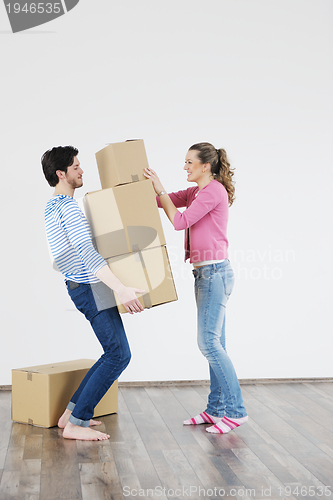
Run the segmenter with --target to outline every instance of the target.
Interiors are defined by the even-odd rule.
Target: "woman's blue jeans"
[[[234,284],[234,274],[230,263],[228,259],[220,263],[207,265],[193,270],[195,281],[195,295],[198,313],[198,347],[209,363],[210,373],[210,393],[208,397],[208,404],[205,411],[212,416],[219,417],[241,418],[247,415],[244,405],[240,387],[234,367],[226,351],[225,342],[225,331],[226,305]]]
[[[130,362],[131,354],[122,321],[114,300],[112,300],[113,292],[109,289],[105,292],[106,285],[99,283],[94,289],[94,284],[75,284],[76,288],[72,289],[67,281],[68,292],[77,309],[82,312],[90,323],[103,349],[104,353],[87,373],[67,407],[72,412],[70,419],[71,424],[88,427],[94,412],[94,408],[113,383],[120,375]],[[105,307],[111,305],[113,301],[113,307]]]

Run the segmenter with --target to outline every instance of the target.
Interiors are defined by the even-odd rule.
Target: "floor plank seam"
[[[278,384],[321,383],[329,383],[333,382],[333,377],[301,377],[297,378],[255,378],[239,379],[240,385],[267,384]],[[118,387],[157,387],[172,386],[201,386],[199,385],[209,386],[209,380],[164,380],[160,381],[118,381]],[[0,385],[0,392],[12,391],[12,386],[10,385]]]
[[[189,462],[183,450],[177,441],[176,441],[179,451],[181,451],[183,457],[191,468],[192,471],[195,476],[196,476],[198,482],[199,481],[201,484],[203,489],[204,487],[197,473]],[[163,417],[163,415],[161,415],[161,417],[166,427],[169,431],[170,433],[173,437],[175,440],[172,430],[167,423]],[[159,410],[158,409],[154,403],[150,398],[157,412],[160,414]],[[170,393],[171,395],[172,393],[172,391],[170,389],[170,387],[167,387]]]
[[[299,460],[297,456],[289,451],[285,446],[280,443],[278,444],[284,449],[285,453],[286,453],[291,456],[295,460],[302,466],[303,465]],[[315,444],[308,440],[309,443],[316,447],[319,452],[325,454],[325,455],[329,461],[332,461],[332,471],[333,469],[333,462],[332,458],[328,455],[320,448]],[[319,482],[323,485],[325,485],[317,475],[313,472],[309,471],[310,474]],[[298,434],[302,437],[305,437],[300,432],[294,429],[291,425],[287,423],[287,425],[291,428],[293,432]],[[270,407],[266,404],[259,400],[260,399],[254,398],[260,403],[264,405],[270,411]],[[271,438],[275,440],[274,434],[268,431],[266,431],[270,436]],[[289,404],[290,402],[284,398],[281,399],[285,399]],[[280,419],[284,422],[285,422],[283,418]],[[252,417],[255,422],[255,417]],[[256,397],[253,395],[252,393],[252,397]],[[261,425],[259,424],[257,423],[257,425]],[[308,471],[307,467],[306,468]]]
[[[100,418],[111,437],[107,442],[87,443],[64,440],[58,427],[48,429],[12,422],[10,412],[11,395],[0,391],[0,418],[3,432],[0,438],[0,498],[18,500],[70,500],[104,500],[109,499],[124,500],[124,487],[133,488],[134,496],[144,498],[140,492],[151,491],[165,500],[175,500],[175,495],[158,495],[157,486],[170,492],[176,488],[196,486],[206,492],[215,486],[225,488],[225,497],[243,498],[248,500],[270,498],[276,500],[304,498],[327,498],[333,495],[320,494],[326,487],[333,486],[333,409],[333,383],[299,382],[264,384],[244,384],[242,389],[245,406],[249,415],[249,423],[230,433],[217,436],[206,432],[206,426],[183,426],[183,420],[203,410],[206,405],[210,386],[203,384],[133,387],[119,386],[119,411],[117,416],[108,415]],[[197,493],[191,494],[192,500],[199,500],[206,495]],[[288,493],[288,487],[300,489],[298,495]],[[263,488],[271,489],[269,495],[262,495]],[[252,488],[256,495],[243,493]],[[238,495],[229,495],[231,490],[238,491]]]
[[[279,398],[280,397],[289,404],[291,404],[294,408],[298,409],[297,405],[291,402],[285,397],[283,395],[279,394]],[[304,396],[311,404],[312,400],[300,392],[298,393]],[[325,431],[328,432],[333,435],[333,432],[326,428],[325,427]],[[316,402],[314,402],[323,408],[324,409],[325,409],[320,403]],[[332,414],[332,419],[333,417],[333,412]],[[297,391],[297,388],[296,389]]]
[[[149,395],[145,387],[145,392],[151,403],[155,409],[158,414],[160,415],[163,422],[173,438],[174,440],[173,434],[163,417]],[[163,487],[164,480],[160,475],[155,465],[153,460],[151,459],[151,455],[145,444],[145,447],[147,454],[150,458],[152,464],[156,474],[160,482],[161,487]],[[139,428],[136,423],[135,420],[134,416],[130,410],[130,412],[133,420],[136,426],[138,432],[143,443],[144,443],[144,438],[141,433]],[[204,488],[204,486],[201,482],[196,472],[191,465],[190,463],[189,465],[193,473],[196,477],[198,481],[202,484],[202,488]],[[188,461],[183,451],[177,442],[177,447],[181,452],[185,460],[188,462]],[[172,497],[170,500],[174,500]]]

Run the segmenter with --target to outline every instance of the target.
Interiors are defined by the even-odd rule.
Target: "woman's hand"
[[[160,180],[155,171],[154,171],[150,168],[146,168],[144,174],[144,176],[152,181],[155,192],[158,194],[162,191],[164,191],[164,188]]]
[[[174,224],[174,217],[178,211],[168,194],[164,192],[164,194],[160,196],[160,204],[164,210],[170,221]],[[163,191],[165,192],[164,188],[156,173],[150,168],[146,168],[144,173],[145,177],[146,177],[152,181],[155,192],[159,195]]]

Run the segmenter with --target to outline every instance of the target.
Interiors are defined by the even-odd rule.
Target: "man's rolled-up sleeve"
[[[92,241],[90,232],[88,228],[88,224],[85,219],[80,209],[74,205],[70,206],[71,207],[65,206],[62,214],[61,223],[72,246],[77,252],[85,266],[88,269],[95,275],[103,267],[108,264],[96,250]]]

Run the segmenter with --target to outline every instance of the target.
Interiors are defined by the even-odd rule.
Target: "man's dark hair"
[[[59,146],[45,152],[41,159],[42,166],[45,177],[50,186],[54,187],[59,183],[59,179],[56,173],[57,169],[67,173],[67,168],[72,165],[74,161],[74,157],[78,154],[79,150],[71,146],[64,146],[66,147]]]

